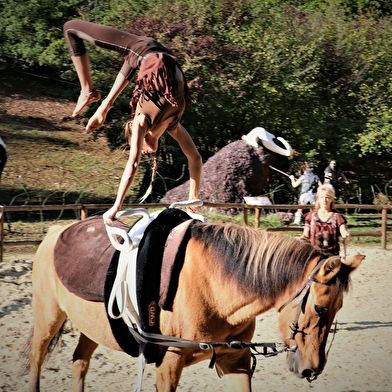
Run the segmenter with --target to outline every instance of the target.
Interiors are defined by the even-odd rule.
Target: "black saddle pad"
[[[164,250],[167,238],[172,229],[183,222],[192,218],[185,212],[175,208],[169,208],[161,212],[157,217],[146,229],[139,246],[136,275],[137,273],[136,291],[141,323],[141,327],[145,332],[152,333],[160,333],[159,322],[160,307],[159,306],[160,293],[161,270]],[[142,343],[141,348],[148,364],[157,361],[160,349],[156,344]]]

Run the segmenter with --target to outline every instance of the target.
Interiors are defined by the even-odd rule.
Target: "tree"
[[[286,0],[281,2],[252,0],[193,0],[157,1],[123,0],[109,4],[101,0],[88,3],[77,0],[29,2],[6,0],[0,12],[0,52],[3,58],[25,67],[45,66],[71,83],[78,82],[61,32],[65,20],[76,18],[94,21],[155,38],[171,49],[183,65],[193,97],[192,107],[184,114],[183,123],[192,135],[205,161],[224,146],[238,139],[256,126],[262,126],[272,133],[288,140],[296,151],[293,167],[303,160],[317,160],[321,171],[330,157],[336,158],[359,186],[369,188],[369,181],[379,178],[381,182],[392,177],[390,161],[391,142],[391,47],[392,11],[389,2],[380,0],[359,0],[348,2],[340,0]],[[93,77],[102,93],[109,91],[122,60],[114,53],[90,48]],[[129,119],[132,84],[116,102],[103,131],[113,149],[123,144],[123,123]],[[161,177],[187,180],[187,172],[182,170],[186,161],[171,138],[166,137],[162,146],[162,160],[166,163],[159,168]],[[167,181],[157,192],[155,198],[177,182]],[[377,159],[370,172],[365,163]],[[85,115],[89,117],[94,109],[90,108]],[[144,182],[150,181],[147,169]],[[76,86],[74,95],[79,94]]]

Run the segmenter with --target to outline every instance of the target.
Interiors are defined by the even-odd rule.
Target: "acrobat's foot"
[[[72,115],[72,117],[76,117],[85,107],[92,103],[99,101],[101,97],[100,93],[94,88],[91,92],[87,93],[81,93],[78,99],[77,105],[76,106]]]

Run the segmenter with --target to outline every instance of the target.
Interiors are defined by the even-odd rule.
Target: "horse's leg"
[[[163,357],[163,359],[156,364],[156,392],[172,392],[176,391],[182,372],[182,371],[185,366],[185,356],[177,351],[171,351],[171,349],[168,349]]]
[[[241,350],[237,352],[224,355],[218,355],[216,363],[217,372],[222,375],[230,392],[250,392],[251,390],[250,354],[249,350]]]
[[[49,345],[53,338],[62,326],[66,319],[66,314],[58,308],[52,315],[50,312],[34,312],[34,331],[30,341],[30,370],[29,377],[28,392],[35,392],[40,390],[40,378],[42,367]],[[37,309],[37,301],[36,297],[33,301],[33,308]]]
[[[32,280],[33,284],[32,301],[32,306],[34,318],[33,330],[33,334],[30,340],[30,370],[28,392],[39,391],[41,370],[49,346],[53,338],[60,330],[66,319],[67,315],[60,307],[56,291],[55,276],[51,249],[52,249],[57,238],[57,235],[61,229],[61,228],[51,228],[47,236],[38,249],[33,262]]]
[[[72,392],[83,392],[85,379],[88,371],[91,357],[93,353],[98,346],[99,345],[87,337],[81,333],[78,344],[73,354],[72,379]]]

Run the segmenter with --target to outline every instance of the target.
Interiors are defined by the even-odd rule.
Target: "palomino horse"
[[[348,291],[351,272],[359,266],[365,256],[357,255],[344,262],[337,256],[327,258],[314,249],[310,244],[289,236],[276,234],[257,229],[229,224],[210,224],[194,220],[190,227],[190,239],[185,248],[184,262],[178,280],[178,285],[171,310],[160,310],[159,326],[162,335],[195,342],[250,342],[254,333],[256,316],[274,307],[280,313],[279,320],[283,340],[286,348],[288,369],[298,377],[313,380],[322,372],[326,363],[325,349],[328,335],[337,311],[342,307],[344,294]],[[69,292],[59,279],[54,266],[56,256],[55,245],[64,228],[56,228],[50,231],[39,247],[33,265],[33,297],[34,329],[30,344],[30,372],[29,391],[38,391],[41,368],[50,344],[68,317],[81,333],[78,344],[73,355],[73,391],[83,391],[91,356],[99,344],[117,350],[121,350],[111,331],[104,303],[85,300]],[[211,351],[200,346],[183,347],[174,345],[159,348],[159,358],[156,362],[156,389],[160,392],[176,391],[183,368],[204,360],[211,359]],[[251,351],[248,345],[238,349],[226,344],[214,348],[216,370],[227,382],[228,391],[251,392]],[[91,257],[99,258],[90,247]]]

